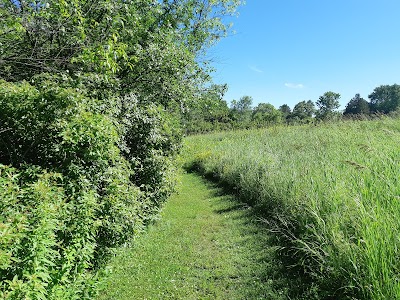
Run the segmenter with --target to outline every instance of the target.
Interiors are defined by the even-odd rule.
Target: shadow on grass
[[[223,182],[217,177],[210,174],[205,174],[195,168],[187,169],[188,172],[197,174],[203,177],[205,183],[213,190],[215,197],[219,197],[219,201],[223,202],[226,208],[214,210],[219,214],[233,216],[239,220],[241,233],[243,237],[240,247],[252,248],[247,257],[250,266],[238,266],[242,271],[242,276],[246,277],[245,281],[248,281],[246,287],[246,299],[327,299],[344,299],[338,295],[330,296],[334,293],[330,287],[327,288],[318,286],[314,283],[311,277],[306,274],[303,268],[299,267],[299,263],[291,250],[293,249],[282,236],[274,230],[274,226],[267,220],[273,219],[274,207],[263,205],[256,205],[239,196],[237,188]]]

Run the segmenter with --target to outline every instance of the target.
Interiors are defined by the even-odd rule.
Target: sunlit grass
[[[400,237],[400,184],[399,180],[400,160],[400,120],[388,120],[349,122],[314,126],[276,127],[271,129],[220,133],[186,138],[185,159],[187,165],[192,165],[206,173],[210,174],[233,187],[244,200],[264,209],[266,220],[286,245],[300,267],[306,271],[320,287],[322,295],[328,297],[359,297],[367,299],[400,299]]]
[[[121,249],[111,264],[114,270],[99,299],[121,300],[126,299],[244,299],[288,299],[289,287],[294,284],[282,270],[281,263],[276,256],[276,248],[271,241],[271,237],[264,224],[255,218],[251,209],[239,203],[232,197],[223,194],[222,190],[192,174],[183,174],[180,191],[167,202],[159,221],[149,227],[148,231],[135,241],[132,247]]]

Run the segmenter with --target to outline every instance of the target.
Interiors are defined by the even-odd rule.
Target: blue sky
[[[228,83],[229,90],[225,97],[228,102],[246,95],[252,96],[254,100],[253,106],[261,102],[270,103],[277,107],[287,103],[291,108],[300,101],[305,100],[317,101],[324,92],[331,91],[342,94],[340,101],[342,110],[348,101],[358,92],[366,99],[375,87],[385,84],[400,83],[400,0],[247,0],[247,4],[239,8],[239,17],[233,19],[235,34],[223,39],[210,52],[215,69],[214,77],[215,83]]]

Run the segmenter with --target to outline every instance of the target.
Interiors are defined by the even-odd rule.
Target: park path
[[[251,209],[238,201],[232,196],[224,194],[221,189],[196,174],[184,173],[177,193],[173,195],[165,205],[160,220],[151,225],[145,233],[135,241],[133,247],[121,249],[111,264],[113,271],[99,300],[144,299],[288,299],[288,280],[284,278],[280,262],[276,255],[277,249],[273,246],[270,235],[263,222],[257,220]]]

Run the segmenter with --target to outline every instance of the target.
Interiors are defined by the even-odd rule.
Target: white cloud
[[[289,83],[285,83],[285,86],[289,88],[298,89],[304,88],[304,85],[302,84]]]
[[[260,69],[254,66],[249,66],[250,69],[255,72],[259,73],[263,73],[264,72]]]

